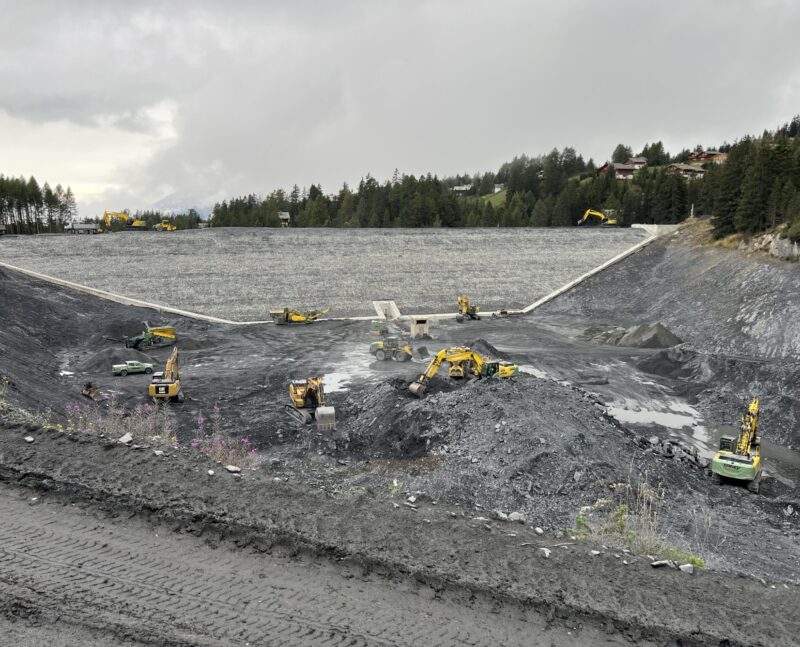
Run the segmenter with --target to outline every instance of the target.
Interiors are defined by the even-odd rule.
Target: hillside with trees
[[[601,173],[592,159],[587,161],[570,146],[538,157],[518,156],[494,172],[449,177],[401,175],[396,171],[392,179],[381,183],[368,174],[354,189],[345,184],[336,194],[325,194],[317,184],[301,191],[297,185],[289,194],[279,189],[263,199],[255,195],[239,197],[214,205],[211,226],[280,226],[279,212],[289,212],[294,227],[463,227],[574,226],[586,208],[612,210],[623,227],[636,223],[673,224],[684,220],[691,212],[714,215],[715,236],[722,237],[735,232],[751,233],[784,223],[799,222],[791,232],[800,227],[800,115],[789,123],[758,138],[745,137],[733,144],[723,144],[716,151],[729,156],[726,164],[707,163],[688,178],[678,171],[694,156],[688,148],[671,156],[660,141],[645,145],[635,156],[647,160],[646,166],[624,178],[617,177],[613,165]],[[634,157],[634,149],[621,143],[611,152],[611,162],[622,164]],[[504,200],[489,199],[501,185]]]

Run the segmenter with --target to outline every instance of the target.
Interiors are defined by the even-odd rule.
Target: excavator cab
[[[335,408],[326,405],[326,396],[324,390],[322,378],[310,377],[304,380],[292,380],[289,385],[289,393],[292,404],[286,406],[287,413],[296,421],[306,425],[316,422],[317,429],[321,431],[329,431],[335,429]]]

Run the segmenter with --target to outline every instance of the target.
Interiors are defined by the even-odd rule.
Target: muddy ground
[[[221,326],[170,318],[58,289],[6,271],[1,274],[0,372],[10,377],[5,400],[66,424],[65,408],[81,403],[80,384],[89,379],[127,408],[146,402],[147,376],[111,377],[110,364],[128,357],[118,338],[140,331],[142,320],[177,325],[187,403],[169,408],[184,447],[196,435],[197,419],[220,407],[225,434],[248,437],[259,451],[260,468],[242,477],[207,478],[205,459],[182,447],[157,460],[150,450],[133,450],[102,440],[7,425],[0,457],[6,480],[93,498],[107,507],[129,507],[160,518],[184,520],[176,528],[206,530],[210,522],[223,535],[270,536],[269,543],[309,546],[397,572],[433,574],[450,587],[465,581],[568,617],[614,618],[613,635],[709,644],[727,637],[734,644],[790,644],[791,630],[765,638],[746,620],[715,624],[718,608],[746,608],[761,599],[774,615],[797,608],[800,576],[799,460],[786,446],[797,445],[797,372],[792,335],[742,358],[718,351],[726,330],[693,323],[694,308],[671,317],[644,307],[638,320],[623,303],[663,287],[642,270],[659,264],[659,276],[688,256],[705,254],[681,239],[656,242],[603,275],[613,280],[578,288],[537,315],[437,325],[425,345],[432,350],[463,343],[521,364],[522,374],[510,380],[456,384],[438,379],[422,401],[411,396],[406,387],[425,363],[376,362],[369,353],[369,322],[323,322],[302,328]],[[704,558],[707,568],[698,577],[653,569],[645,556],[627,559],[609,536],[574,542],[570,537],[581,509],[609,499],[609,510],[628,501],[629,488],[645,482],[659,493],[657,529],[664,544]],[[719,434],[734,425],[742,408],[754,393],[762,397],[764,436],[773,442],[760,495],[752,495],[743,487],[714,485],[703,468]],[[324,374],[338,419],[336,432],[324,434],[294,425],[283,413],[288,379]],[[673,349],[623,348],[592,341],[587,329],[650,323],[661,320],[686,343]],[[639,277],[638,291],[624,293],[615,271]],[[498,513],[523,512],[525,525],[500,521]],[[773,306],[765,330],[792,311]],[[537,548],[566,543],[545,560]],[[159,365],[170,349],[147,353]],[[698,593],[690,606],[685,603],[686,586]],[[20,440],[26,432],[36,435],[34,444]]]

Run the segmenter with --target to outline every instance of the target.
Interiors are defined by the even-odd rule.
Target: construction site
[[[262,308],[259,321],[246,323],[150,304],[142,295],[91,288],[0,265],[0,632],[10,644],[223,646],[240,645],[794,645],[800,627],[800,265],[703,243],[707,222],[693,219],[679,227],[628,233],[624,251],[527,301],[482,303],[467,284],[432,310],[413,312],[389,300],[366,303],[345,318],[336,303],[292,303]]]

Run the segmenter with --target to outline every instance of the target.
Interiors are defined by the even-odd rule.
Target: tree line
[[[779,224],[797,222],[800,197],[800,115],[788,123],[758,138],[746,137],[732,144],[724,143],[715,150],[729,154],[727,164],[704,164],[705,178],[688,179],[670,169],[670,164],[688,162],[692,151],[685,149],[672,156],[660,141],[646,144],[635,156],[632,148],[620,143],[611,153],[611,162],[623,163],[634,156],[647,158],[647,166],[635,173],[632,179],[617,178],[613,169],[600,175],[593,159],[586,160],[571,147],[535,157],[519,156],[492,172],[458,175],[441,179],[430,174],[417,177],[398,173],[382,184],[368,174],[354,189],[345,184],[338,192],[326,195],[318,184],[302,190],[295,184],[290,194],[278,189],[264,198],[252,194],[217,203],[213,208],[210,226],[281,226],[280,212],[289,212],[293,227],[400,227],[575,226],[586,208],[613,211],[622,227],[636,223],[673,224],[684,220],[693,209],[696,214],[713,214],[714,232],[718,238],[736,232],[752,233]],[[503,185],[503,193],[493,196],[497,185]]]
[[[44,233],[55,233],[63,231],[65,224],[78,215],[75,197],[70,187],[64,189],[59,183],[52,189],[47,181],[42,185],[32,176],[26,180],[24,177],[6,177],[0,173],[0,225],[4,225],[9,233],[25,234]]]
[[[795,241],[800,241],[800,115],[789,123],[771,132],[764,132],[760,138],[745,137],[730,147],[726,163],[710,169],[703,181],[700,199],[705,212],[711,213],[715,237],[720,238],[736,233],[752,234],[786,223],[788,236]]]

